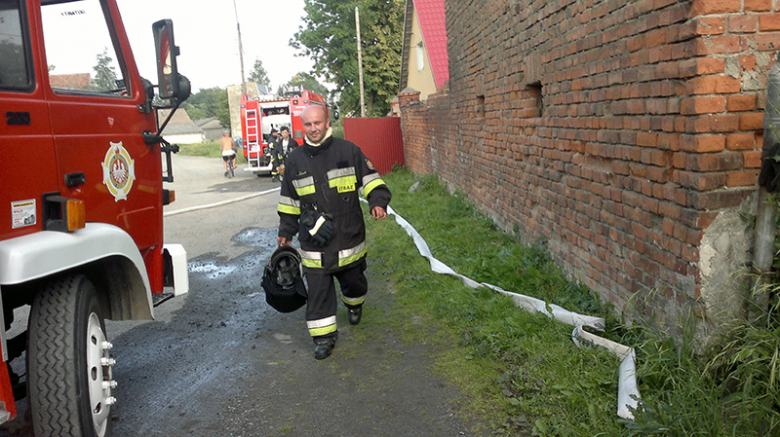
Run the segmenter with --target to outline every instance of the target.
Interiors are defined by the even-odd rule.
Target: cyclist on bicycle
[[[228,178],[228,165],[230,165],[234,170],[236,167],[235,163],[236,159],[236,146],[228,131],[225,131],[221,140],[221,146],[222,154],[224,165],[225,172],[224,176]]]

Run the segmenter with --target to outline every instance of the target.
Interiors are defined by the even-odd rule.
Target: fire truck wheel
[[[70,435],[74,436],[109,437],[111,433],[110,424],[110,406],[116,401],[111,395],[111,390],[115,385],[111,378],[111,367],[114,363],[108,352],[112,345],[106,340],[102,309],[96,289],[85,275],[70,275],[52,282],[35,297],[31,310],[28,331],[28,353],[27,357],[28,397],[35,436]]]

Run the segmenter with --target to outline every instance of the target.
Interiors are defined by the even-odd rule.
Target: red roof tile
[[[414,4],[422,32],[437,88],[442,86],[449,78],[446,24],[444,0],[414,0]]]

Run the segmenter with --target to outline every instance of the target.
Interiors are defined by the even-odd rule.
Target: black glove
[[[762,159],[761,170],[759,176],[759,183],[761,186],[765,186],[768,192],[773,192],[777,191],[780,184],[780,143],[776,143],[764,149],[762,153]]]
[[[333,234],[333,228],[330,215],[322,214],[315,210],[306,210],[302,212],[300,222],[303,228],[302,234],[310,241],[319,247],[326,246],[330,241]]]

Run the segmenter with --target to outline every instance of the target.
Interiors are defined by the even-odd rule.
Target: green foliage
[[[198,120],[211,117],[216,117],[223,127],[230,127],[230,115],[228,97],[226,89],[217,87],[212,88],[203,89],[191,95],[186,101],[182,103],[181,107],[185,109],[192,120]]]
[[[352,1],[330,0],[305,0],[305,15],[303,24],[290,42],[291,46],[301,51],[301,56],[311,57],[315,62],[314,73],[325,78],[336,85],[340,98],[339,104],[344,114],[360,113],[360,104],[355,7],[359,7],[360,15],[362,51],[366,108],[368,116],[383,116],[390,111],[390,102],[398,90],[403,32],[404,0],[358,0]]]
[[[323,85],[313,76],[305,72],[300,72],[292,77],[286,84],[280,86],[277,90],[277,95],[284,96],[284,87],[295,87],[302,86],[303,88],[321,95],[327,100],[329,99],[329,90]]]
[[[98,91],[108,91],[116,89],[118,76],[113,65],[113,58],[108,55],[108,49],[104,47],[104,51],[96,56],[97,62],[93,69],[95,72],[95,76],[92,80],[92,86]]]
[[[218,158],[221,162],[222,156],[220,143],[216,141],[208,141],[206,142],[191,144],[179,144],[180,149],[179,154],[189,156],[199,156],[213,158]],[[243,155],[242,151],[238,149],[236,163],[237,165],[247,163],[246,159]]]
[[[248,80],[256,83],[264,85],[268,88],[270,88],[270,81],[264,68],[261,60],[256,59],[252,70],[248,77]]]

